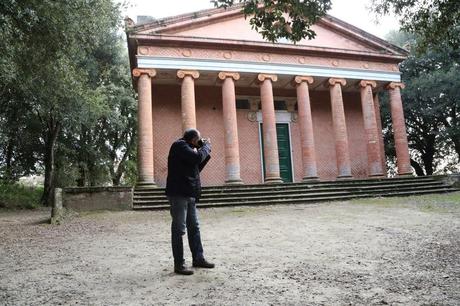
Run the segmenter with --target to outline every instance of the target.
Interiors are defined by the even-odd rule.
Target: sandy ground
[[[205,254],[218,266],[212,270],[196,270],[193,276],[173,275],[169,236],[170,218],[168,211],[124,212],[100,212],[81,215],[65,225],[53,226],[46,223],[49,216],[49,210],[23,211],[0,211],[0,305],[7,305],[119,305],[150,305],[154,304],[191,305],[268,305],[273,304],[308,305],[460,305],[460,193],[446,195],[402,198],[371,199],[310,205],[217,208],[200,210],[201,225]],[[187,262],[190,263],[190,254],[187,249]]]

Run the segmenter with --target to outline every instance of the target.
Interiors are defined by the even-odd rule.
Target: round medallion
[[[267,62],[270,61],[271,58],[269,54],[265,54],[262,56],[262,60]]]
[[[223,53],[223,57],[226,59],[231,59],[232,57],[232,52],[230,51],[226,51]]]
[[[258,121],[257,120],[257,116],[256,112],[248,112],[247,115],[247,119],[252,122]]]
[[[305,64],[306,60],[305,57],[300,57],[299,56],[298,61],[300,64]]]
[[[333,60],[332,63],[333,66],[338,66],[339,64],[340,63],[336,60]]]
[[[181,54],[185,57],[190,57],[192,52],[191,51],[190,49],[186,49],[182,50]]]
[[[139,54],[143,55],[147,55],[149,52],[149,51],[148,47],[140,47],[139,50]]]

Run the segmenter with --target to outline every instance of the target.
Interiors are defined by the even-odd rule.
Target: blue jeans
[[[184,264],[183,243],[182,236],[187,232],[190,250],[191,250],[193,260],[195,261],[203,259],[203,249],[201,241],[198,218],[196,209],[195,198],[191,197],[175,196],[169,196],[168,198],[170,205],[170,211],[172,219],[171,230],[172,252],[173,252],[174,262],[175,266],[180,266]]]

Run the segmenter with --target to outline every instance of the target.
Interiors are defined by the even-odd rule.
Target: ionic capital
[[[389,83],[386,87],[386,89],[394,89],[398,88],[403,89],[405,88],[405,84],[401,82],[393,82]]]
[[[329,78],[327,81],[326,86],[328,87],[336,85],[337,83],[340,84],[342,85],[340,86],[345,86],[346,84],[346,80],[342,78]]]
[[[177,77],[181,79],[185,78],[186,76],[190,76],[194,79],[200,78],[199,77],[200,75],[198,71],[194,70],[178,70],[177,73]]]
[[[132,71],[132,75],[135,77],[139,77],[143,74],[147,74],[148,76],[152,78],[156,76],[156,70],[154,69],[136,68],[135,67]]]
[[[277,79],[277,75],[271,74],[265,74],[261,73],[263,74],[258,74],[257,79],[259,82],[263,82],[264,80],[269,79],[273,82],[276,82],[278,78]]]
[[[362,87],[364,88],[368,86],[371,86],[371,88],[376,88],[376,84],[377,85],[375,81],[367,80],[361,80],[358,85],[360,86],[358,87]]]
[[[231,78],[236,81],[240,79],[240,74],[236,72],[219,72],[218,77],[221,80],[225,80],[227,78]]]
[[[309,76],[295,76],[292,82],[292,85],[295,86],[299,85],[303,82],[306,82],[308,84],[312,84],[314,81],[313,77]]]

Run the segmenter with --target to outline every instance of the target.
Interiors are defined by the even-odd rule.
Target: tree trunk
[[[41,200],[41,203],[46,206],[51,206],[53,201],[53,194],[55,183],[54,179],[55,171],[55,149],[57,137],[59,133],[60,129],[60,122],[56,121],[52,116],[47,123],[47,129],[45,139],[45,154],[44,156],[45,172],[44,189]]]
[[[5,176],[5,180],[8,182],[12,182],[14,181],[12,167],[13,150],[14,146],[12,137],[9,137],[8,142],[6,149],[6,158],[5,162],[6,162]]]
[[[112,179],[113,185],[116,186],[120,185],[121,178],[125,170],[125,165],[129,155],[135,143],[135,137],[131,135],[131,138],[127,145],[126,150],[119,164],[118,163],[118,167],[115,171],[111,169]],[[113,164],[115,163],[115,159],[114,157],[112,163]],[[114,156],[115,157],[115,153]]]
[[[411,166],[414,168],[417,175],[418,176],[425,176],[425,174],[422,167],[414,160],[412,159],[410,159]]]
[[[454,144],[454,148],[457,154],[457,159],[460,163],[460,137],[456,137],[455,135],[452,135],[451,140],[452,140]]]
[[[435,148],[435,144],[436,136],[433,134],[429,134],[431,135],[426,136],[426,144],[424,152],[421,157],[424,165],[426,175],[432,175],[434,169],[433,165],[434,155],[436,150]]]
[[[84,165],[83,166],[81,161],[80,160],[79,171],[79,178],[77,178],[76,182],[78,187],[83,187],[85,186],[86,178],[86,171]]]

